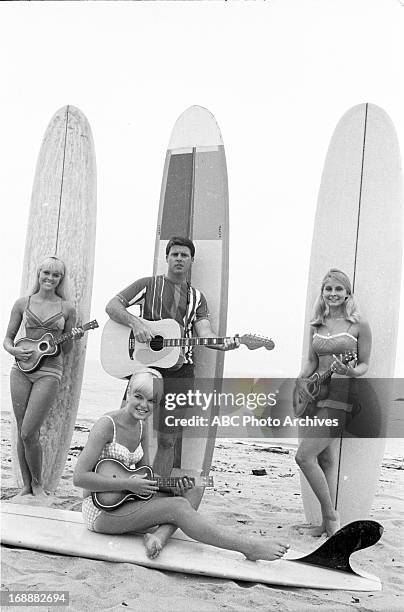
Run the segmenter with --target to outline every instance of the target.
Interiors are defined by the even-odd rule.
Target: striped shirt
[[[174,319],[180,324],[184,331],[184,337],[191,337],[193,324],[198,321],[209,317],[207,303],[203,294],[185,281],[181,284],[175,283],[163,275],[152,277],[147,277],[137,280],[122,291],[118,293],[117,297],[126,308],[135,305],[140,305],[140,316],[146,320],[153,321],[164,319]],[[184,349],[184,358],[186,363],[193,363],[191,346]]]

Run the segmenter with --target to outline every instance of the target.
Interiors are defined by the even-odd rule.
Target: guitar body
[[[119,461],[111,459],[103,459],[97,463],[94,471],[106,477],[115,478],[128,478],[139,477],[144,475],[147,480],[153,480],[153,470],[148,466],[144,466],[137,468],[128,468]],[[145,495],[138,495],[132,492],[126,491],[108,491],[104,492],[92,492],[93,503],[100,509],[105,510],[112,510],[117,508],[126,502],[138,499],[149,500],[153,495],[153,493]]]
[[[47,256],[54,255],[61,258],[66,265],[66,298],[75,306],[78,322],[88,321],[90,313],[95,247],[96,207],[96,175],[95,154],[91,130],[86,118],[80,110],[73,106],[65,106],[55,113],[46,129],[40,150],[34,179],[25,245],[25,251],[22,271],[21,296],[28,296],[36,278],[38,263]],[[42,472],[44,488],[50,491],[55,490],[65,466],[79,403],[86,351],[87,337],[83,337],[79,342],[74,342],[71,351],[63,356],[63,375],[55,402],[50,408],[41,428],[41,441],[43,452],[43,467]],[[13,419],[12,434],[12,467],[17,486],[22,485],[17,452],[17,433],[15,421]]]
[[[126,467],[123,463],[118,460],[105,458],[100,460],[96,465],[94,469],[95,472],[105,477],[117,479],[139,477],[144,476],[148,480],[156,480],[160,490],[169,489],[176,486],[177,482],[181,477],[173,477],[163,478],[155,477],[152,468],[148,466],[142,466],[138,468],[134,466]],[[140,500],[148,500],[152,498],[155,493],[150,493],[142,495],[127,491],[107,491],[103,492],[92,492],[93,503],[100,509],[105,510],[112,510],[117,508],[129,501]],[[195,486],[212,487],[213,483],[212,477],[196,477],[186,476]]]
[[[48,333],[43,334],[40,339],[36,340],[28,338],[22,338],[15,343],[15,346],[32,351],[32,354],[28,360],[24,361],[15,360],[19,369],[23,372],[33,372],[40,367],[42,359],[47,356],[54,356],[60,354],[60,346],[54,344],[54,337],[49,331]]]
[[[316,372],[310,376],[307,385],[307,390],[312,395],[315,400],[320,400],[326,398],[328,394],[328,384],[325,383],[321,384],[320,381],[319,374]],[[299,390],[296,384],[293,393],[293,412],[296,417],[304,417],[309,406],[313,400],[299,394]]]
[[[151,342],[141,343],[135,340],[132,329],[108,319],[104,327],[101,342],[101,362],[105,371],[112,376],[119,378],[124,378],[131,375],[137,367],[152,366],[163,368],[169,368],[177,364],[181,354],[181,347],[162,347],[162,340],[166,338],[181,338],[181,328],[175,320],[169,319],[165,319],[158,321],[148,322],[156,336]]]

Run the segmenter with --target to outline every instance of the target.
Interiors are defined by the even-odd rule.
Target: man
[[[154,277],[146,277],[135,281],[116,296],[107,304],[106,311],[112,320],[132,328],[135,339],[140,342],[146,342],[152,339],[154,335],[151,322],[168,318],[175,319],[184,329],[184,337],[191,337],[194,331],[197,337],[212,337],[216,335],[211,327],[206,299],[200,291],[189,284],[187,278],[194,260],[195,250],[193,242],[187,238],[174,237],[169,240],[166,248],[167,274]],[[179,363],[171,369],[159,369],[164,379],[164,392],[185,393],[194,387],[194,367],[192,349],[187,347],[183,351]],[[163,413],[159,420],[158,447],[153,465],[155,472],[164,476],[169,475],[174,464],[175,445],[180,429],[164,427]],[[230,350],[238,348],[238,342],[227,341],[223,344],[210,347],[219,350]],[[140,303],[142,319],[128,312],[126,308]],[[177,388],[171,388],[174,383]]]

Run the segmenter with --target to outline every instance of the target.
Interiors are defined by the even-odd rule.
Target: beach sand
[[[121,609],[149,611],[208,611],[273,610],[302,612],[322,608],[331,612],[350,610],[390,612],[403,609],[404,589],[402,582],[404,561],[402,551],[404,516],[404,507],[402,498],[404,467],[399,457],[384,460],[380,481],[371,516],[385,527],[384,533],[379,544],[353,555],[355,564],[364,570],[379,576],[383,584],[382,592],[367,593],[271,587],[266,585],[182,574],[150,569],[126,563],[112,563],[6,547],[2,546],[2,590],[67,590],[70,594],[70,610],[116,610]],[[270,449],[259,443],[231,440],[217,440],[212,469],[215,484],[214,489],[206,490],[200,510],[222,526],[234,526],[241,532],[287,538],[294,549],[307,552],[315,548],[320,541],[300,532],[295,526],[304,522],[300,493],[298,469],[294,461],[295,448],[279,447],[275,442]],[[77,422],[68,459],[60,484],[52,501],[52,507],[77,511],[81,508],[81,491],[73,486],[72,475],[77,458],[88,436],[88,421]],[[10,413],[2,413],[1,455],[2,499],[9,499],[18,492],[12,483],[10,451]],[[265,468],[267,476],[253,476],[252,469]]]

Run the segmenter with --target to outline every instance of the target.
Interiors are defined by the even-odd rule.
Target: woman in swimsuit
[[[123,408],[109,413],[100,418],[91,430],[88,440],[77,462],[74,475],[74,485],[83,488],[83,516],[88,529],[99,533],[114,534],[146,530],[161,525],[153,534],[146,534],[145,539],[146,552],[151,559],[157,557],[168,538],[167,527],[171,534],[178,526],[190,537],[204,543],[243,553],[250,560],[264,559],[273,560],[282,557],[289,547],[286,543],[259,537],[243,537],[237,531],[221,527],[197,512],[193,506],[200,497],[187,476],[181,478],[176,488],[170,492],[178,495],[173,497],[159,491],[155,481],[140,477],[114,478],[94,472],[94,467],[101,458],[118,459],[128,467],[150,465],[147,444],[147,419],[151,416],[154,406],[158,406],[163,388],[163,383],[160,372],[147,368],[132,375]],[[127,501],[120,507],[107,511],[98,509],[92,502],[91,491],[130,491],[137,494],[154,494],[149,500]]]
[[[322,524],[311,528],[312,534],[318,536],[325,532],[330,537],[340,528],[339,516],[332,503],[336,493],[335,469],[339,435],[343,432],[345,418],[349,418],[356,400],[350,392],[349,378],[361,377],[367,372],[371,350],[371,333],[369,325],[359,314],[351,289],[351,284],[346,274],[336,269],[331,269],[323,279],[310,330],[310,341],[308,358],[302,369],[296,382],[300,395],[312,401],[313,413],[319,418],[338,419],[339,426],[330,428],[330,437],[324,437],[324,429],[319,427],[305,428],[306,436],[302,439],[296,455],[296,461],[309,483],[321,506]],[[331,368],[335,374],[330,381],[327,398],[315,401],[307,390],[307,379],[315,372],[321,373]],[[358,357],[346,365],[336,356],[350,350]]]
[[[31,373],[24,373],[14,364],[11,369],[10,384],[12,403],[17,425],[17,450],[23,485],[20,495],[28,495],[41,496],[45,495],[42,484],[42,449],[40,443],[40,428],[56,397],[63,371],[63,354],[42,359],[39,369]],[[63,333],[72,331],[76,337],[80,337],[82,332],[73,327],[75,320],[75,311],[73,305],[64,299],[65,265],[58,257],[48,257],[42,261],[38,268],[35,286],[29,296],[20,298],[14,304],[3,345],[5,349],[18,360],[28,360],[33,351],[14,346],[14,341],[22,323],[25,327],[24,336],[38,340],[44,333],[50,332],[57,338]],[[72,342],[65,342],[62,346],[63,353],[68,353],[71,349]]]

